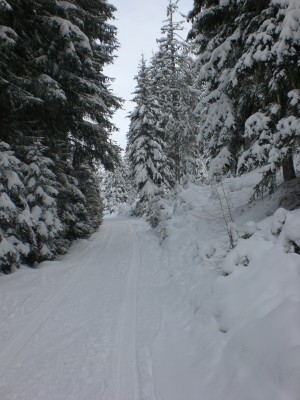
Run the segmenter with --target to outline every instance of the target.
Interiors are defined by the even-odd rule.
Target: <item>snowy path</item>
[[[63,281],[56,289],[55,296],[54,298],[52,293],[44,302],[34,315],[32,315],[30,319],[28,319],[22,329],[10,338],[4,349],[0,354],[1,365],[0,366],[0,376],[2,376],[7,369],[9,369],[10,365],[25,346],[30,339],[47,321],[62,303],[67,294],[74,286],[78,282],[85,277],[86,271],[82,266],[82,262],[78,262],[73,271],[73,275],[69,277],[67,282]],[[100,251],[104,249],[109,239],[109,235],[106,235],[100,249],[98,249],[96,254],[100,253]],[[88,259],[85,261],[88,266],[95,261],[95,255],[93,254],[88,256]]]
[[[79,241],[72,249],[69,255],[58,261],[34,271],[23,270],[17,272],[15,276],[1,277],[0,286],[0,299],[2,306],[0,327],[0,400],[64,399],[89,400],[139,400],[143,397],[140,382],[138,345],[147,348],[148,332],[153,332],[154,326],[159,327],[158,309],[153,315],[153,305],[147,303],[153,297],[146,285],[155,286],[155,274],[152,274],[152,279],[140,282],[152,263],[159,267],[159,246],[156,237],[149,232],[149,227],[141,221],[133,219],[112,218],[106,220],[100,231],[87,241]],[[144,375],[152,377],[149,369]],[[19,291],[14,287],[17,279]],[[144,290],[138,290],[141,284]],[[148,297],[143,299],[143,292]],[[137,338],[138,333],[142,339]],[[147,388],[152,385],[147,383]],[[139,312],[141,316],[138,322]],[[156,400],[153,394],[152,400]]]
[[[130,233],[133,240],[132,246],[133,246],[131,259],[130,261],[126,287],[123,303],[121,307],[118,323],[115,346],[112,362],[112,369],[111,389],[106,398],[108,400],[112,399],[119,400],[139,400],[139,382],[137,366],[136,332],[137,302],[139,272],[141,261],[141,252],[139,239],[130,225],[128,224]]]

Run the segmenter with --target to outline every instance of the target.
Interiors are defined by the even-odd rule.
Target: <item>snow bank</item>
[[[290,186],[282,186],[275,196],[249,205],[248,200],[259,177],[259,170],[237,179],[229,178],[223,183],[239,236],[236,246],[231,250],[224,220],[215,191],[206,186],[191,185],[180,193],[172,218],[165,223],[168,236],[163,245],[168,255],[168,297],[165,301],[162,327],[153,346],[154,367],[158,391],[163,399],[182,400],[198,400],[202,398],[210,400],[237,400],[250,399],[299,400],[300,386],[300,266],[300,210],[289,211],[279,206],[281,200],[293,190]]]

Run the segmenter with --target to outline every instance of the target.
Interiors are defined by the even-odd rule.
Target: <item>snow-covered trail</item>
[[[138,292],[139,272],[141,264],[141,255],[140,242],[131,225],[128,224],[132,240],[132,254],[129,260],[129,267],[126,286],[122,305],[120,311],[116,333],[115,346],[111,362],[111,369],[110,390],[106,396],[107,400],[111,399],[122,400],[140,400],[139,389],[139,382],[137,364],[136,322],[137,312],[137,298]]]
[[[23,283],[16,292],[12,276],[4,277],[0,283],[0,292],[3,287],[6,297],[0,295],[4,312],[1,316],[0,345],[0,400],[64,399],[91,400],[139,400],[144,397],[145,390],[152,400],[157,400],[151,379],[151,360],[143,361],[143,354],[151,354],[147,349],[160,324],[158,304],[155,300],[156,281],[159,277],[155,273],[161,261],[158,241],[143,221],[126,218],[109,218],[104,223],[99,232],[87,241],[79,241],[73,248],[68,256],[30,273],[24,270],[18,271],[19,276],[14,278]],[[149,274],[150,265],[155,266]],[[141,383],[141,375],[145,384]],[[12,288],[10,298],[10,284]]]

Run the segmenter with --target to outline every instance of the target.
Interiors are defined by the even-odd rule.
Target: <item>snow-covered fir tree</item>
[[[31,265],[35,262],[39,262],[48,259],[53,259],[59,253],[58,248],[58,244],[61,238],[62,228],[62,224],[58,216],[58,208],[57,204],[58,186],[55,174],[52,171],[54,163],[50,158],[45,155],[47,150],[39,140],[34,140],[31,146],[27,146],[22,148],[21,152],[26,152],[26,164],[23,165],[25,191],[27,202],[29,206],[32,223],[32,227],[35,234],[35,244],[30,247],[30,251],[28,255],[27,260]]]
[[[77,177],[77,170],[76,172],[69,157],[67,156],[69,152],[66,148],[65,152],[66,158],[58,160],[58,155],[56,159],[54,172],[57,177],[59,188],[58,199],[58,208],[59,216],[63,224],[63,239],[61,242],[61,251],[66,252],[73,239],[80,238],[85,238],[88,234],[88,228],[85,223],[87,219],[86,199],[80,188],[80,183]]]
[[[40,110],[43,101],[34,94],[34,85],[33,62],[29,63],[35,59],[33,52],[36,45],[30,40],[30,36],[34,31],[34,25],[32,25],[32,19],[27,18],[26,14],[26,10],[32,8],[32,15],[35,8],[31,1],[24,3],[8,0],[10,1],[1,1],[0,8],[0,44],[1,48],[0,57],[0,131],[1,139],[13,145],[19,137],[27,133],[33,129],[37,129],[36,121],[38,116],[31,112],[34,110]]]
[[[119,148],[108,138],[114,128],[110,117],[120,105],[120,99],[114,96],[109,86],[111,80],[103,72],[104,67],[113,61],[113,52],[118,46],[116,39],[116,28],[109,23],[114,17],[115,8],[105,0],[100,2],[96,0],[88,1],[74,0],[69,2],[50,0],[31,0],[24,2],[13,0],[1,0],[0,8],[0,139],[8,143],[20,163],[11,163],[11,169],[20,179],[20,186],[30,201],[23,208],[33,213],[27,220],[32,222],[33,239],[25,234],[27,228],[23,230],[22,242],[27,249],[27,242],[31,245],[27,262],[33,263],[66,251],[71,241],[79,237],[85,237],[96,230],[102,218],[102,207],[100,203],[99,188],[94,165],[102,164],[105,168],[112,169],[119,159]],[[29,148],[31,142],[39,143],[40,137],[48,155],[42,154],[40,146]],[[24,258],[21,249],[16,261],[21,262]],[[2,192],[8,194],[9,187],[3,184]],[[0,233],[6,237],[11,235],[5,231]],[[44,193],[40,197],[36,190]]]
[[[84,200],[85,218],[80,220],[79,224],[86,230],[86,236],[97,231],[102,221],[103,207],[101,194],[100,189],[100,176],[96,171],[96,167],[92,168],[91,166],[87,164],[81,164],[79,168],[76,173],[76,177],[78,178],[79,185],[79,189],[84,196]]]
[[[295,177],[292,155],[297,133],[299,109],[299,22],[299,2],[291,0],[254,2],[250,0],[239,2],[231,0],[225,2],[214,0],[209,1],[195,0],[193,11],[189,14],[194,23],[190,35],[198,47],[198,80],[206,84],[206,90],[197,107],[200,111],[199,136],[202,141],[206,141],[210,150],[210,176],[222,176],[228,171],[241,173],[257,166],[268,164],[269,168],[265,172],[264,183],[272,189],[275,170],[282,166],[285,180]]]
[[[181,182],[189,175],[196,174],[197,158],[197,150],[194,107],[196,97],[192,89],[193,83],[193,74],[192,72],[193,62],[189,55],[189,47],[185,40],[180,35],[183,29],[183,20],[176,21],[176,15],[178,15],[178,1],[169,0],[167,8],[167,19],[165,20],[161,30],[163,36],[157,40],[159,48],[152,61],[152,71],[157,99],[161,112],[159,123],[160,127],[164,130],[166,140],[168,144],[168,157],[174,162],[174,177],[177,182]]]
[[[197,126],[198,120],[197,113],[195,109],[197,103],[197,99],[201,94],[201,90],[196,87],[194,79],[194,62],[189,56],[185,61],[181,67],[179,77],[179,82],[180,92],[178,110],[177,133],[177,138],[179,145],[179,172],[180,178],[179,182],[183,184],[185,182],[198,177],[202,175],[200,147],[197,138]]]
[[[160,109],[156,99],[153,93],[152,81],[143,56],[136,76],[137,84],[134,100],[136,104],[134,111],[130,114],[130,125],[128,135],[128,139],[127,154],[130,167],[130,173],[136,188],[140,196],[140,203],[141,205],[139,213],[144,213],[149,203],[154,196],[159,193],[163,195],[165,191],[168,191],[173,184],[173,178],[170,167],[170,161],[167,157],[166,145],[164,131],[159,125],[160,119]]]
[[[6,273],[13,272],[14,269],[19,267],[20,262],[24,261],[30,252],[30,249],[36,245],[36,241],[33,229],[33,225],[31,217],[30,210],[26,197],[25,188],[23,182],[23,174],[22,167],[25,167],[22,163],[15,155],[8,144],[4,142],[0,142],[0,271]]]
[[[211,160],[209,173],[210,177],[219,177],[235,169],[236,157],[236,152],[241,140],[235,99],[232,90],[236,82],[232,73],[235,62],[241,51],[239,43],[240,29],[235,17],[240,6],[235,6],[232,1],[207,0],[209,1],[195,0],[194,8],[190,15],[194,22],[189,37],[194,39],[196,51],[198,55],[196,71],[200,86],[202,83],[205,90],[200,98],[197,107],[199,114],[199,130],[198,137],[200,142],[205,142],[209,150],[208,156]]]
[[[132,182],[129,171],[129,167],[127,161],[124,159],[118,167],[114,171],[110,171],[103,174],[101,182],[101,187],[103,195],[103,204],[105,209],[111,213],[118,211],[120,205],[124,203],[132,204],[134,202],[136,195],[135,191],[133,187]]]
[[[245,40],[245,51],[238,64],[240,82],[244,85],[245,81],[249,80],[249,76],[253,75],[256,90],[259,94],[256,111],[245,122],[245,136],[246,142],[244,151],[239,160],[240,171],[247,171],[261,165],[269,165],[264,174],[265,185],[271,186],[275,171],[282,166],[284,179],[289,180],[295,178],[295,171],[293,163],[293,155],[296,150],[300,124],[299,114],[300,108],[300,83],[299,79],[300,69],[300,6],[299,2],[288,0],[280,2],[274,0],[266,4],[254,29],[249,27],[247,40]]]
[[[0,100],[5,104],[2,124],[7,132],[9,126],[11,140],[20,141],[20,136],[26,136],[30,132],[32,136],[43,136],[49,146],[58,139],[74,144],[74,162],[80,161],[83,153],[87,159],[92,157],[102,161],[105,166],[111,166],[116,158],[117,149],[108,139],[113,126],[109,118],[120,104],[118,99],[113,95],[108,86],[110,79],[103,74],[103,67],[113,61],[113,51],[117,48],[116,29],[106,21],[113,18],[114,7],[105,1],[92,0],[88,2],[76,0],[71,2],[32,0],[22,3],[15,0],[9,0],[1,17],[2,32],[1,37],[3,47],[1,73],[4,96]],[[11,120],[14,115],[14,124]]]

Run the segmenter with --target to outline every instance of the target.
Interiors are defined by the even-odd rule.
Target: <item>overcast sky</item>
[[[129,119],[125,117],[134,106],[134,103],[130,101],[136,83],[134,79],[142,53],[144,53],[146,60],[150,59],[153,51],[157,50],[156,43],[156,39],[161,37],[161,31],[162,21],[166,19],[166,11],[168,0],[111,0],[111,2],[118,10],[115,14],[116,20],[112,22],[118,29],[118,40],[121,46],[116,54],[118,57],[113,65],[106,69],[105,74],[116,79],[112,86],[114,93],[125,100],[123,107],[124,109],[117,112],[114,118],[114,122],[120,130],[118,133],[114,133],[112,137],[124,150],[126,145],[126,136],[128,129]],[[185,15],[193,8],[193,0],[179,0],[179,10]],[[183,33],[184,38],[187,33]]]

